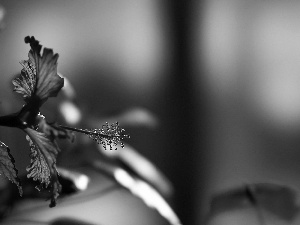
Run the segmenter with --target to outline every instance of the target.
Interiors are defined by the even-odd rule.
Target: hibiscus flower
[[[73,131],[80,132],[86,134],[100,144],[105,145],[115,146],[127,135],[122,135],[123,130],[116,124],[109,125],[107,124],[101,129],[94,129],[90,130],[74,128],[58,125],[54,123],[51,124],[46,121],[45,117],[40,114],[40,109],[50,96],[55,98],[64,85],[64,79],[57,74],[57,66],[58,54],[54,54],[52,49],[44,48],[41,54],[42,47],[34,37],[27,36],[24,42],[30,44],[31,48],[28,55],[29,59],[20,62],[23,67],[20,75],[12,81],[14,86],[14,91],[22,95],[25,103],[21,110],[16,113],[0,117],[0,126],[4,126],[15,127],[23,130],[26,134],[26,138],[29,142],[31,163],[27,168],[27,177],[32,178],[39,183],[36,189],[46,188],[51,190],[51,198],[50,207],[55,206],[57,198],[61,190],[61,185],[58,179],[58,174],[56,166],[56,160],[60,150],[56,142],[56,138],[66,138],[72,140],[74,139]],[[15,166],[13,156],[10,154],[9,149],[4,143],[0,142],[0,171],[18,186],[20,195],[22,195],[22,190]]]

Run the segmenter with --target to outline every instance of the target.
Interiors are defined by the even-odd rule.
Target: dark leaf
[[[296,202],[297,198],[297,192],[291,188],[286,186],[276,184],[262,183],[247,185],[243,187],[224,192],[213,197],[209,214],[209,218],[212,218],[222,213],[231,212],[238,210],[248,209],[250,208],[254,209],[257,215],[257,218],[260,218],[261,224],[270,224],[266,222],[271,216],[275,216],[280,220],[285,221],[289,223],[293,221],[299,211],[299,207]]]
[[[29,140],[32,153],[31,154],[32,159],[30,167],[28,167],[28,173],[29,171],[28,177],[32,177],[34,180],[38,180],[40,182],[40,186],[37,187],[38,189],[50,186],[51,190],[51,200],[50,207],[56,206],[56,200],[59,195],[60,189],[61,191],[61,186],[58,180],[58,175],[56,167],[56,159],[59,152],[59,148],[55,140],[45,135],[45,134],[29,128],[23,129],[28,135],[30,139]]]
[[[10,149],[4,143],[0,141],[0,173],[5,175],[9,180],[16,184],[19,190],[19,193],[21,197],[22,195],[22,189],[18,176],[18,172],[16,168],[15,167],[14,162],[15,162],[13,157],[10,153]]]

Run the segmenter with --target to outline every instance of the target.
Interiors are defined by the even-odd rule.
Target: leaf
[[[13,80],[14,88],[15,91],[23,95],[25,101],[34,105],[38,108],[50,97],[56,97],[58,93],[64,85],[64,79],[60,77],[57,73],[57,64],[58,54],[54,54],[52,49],[44,48],[42,56],[41,51],[42,47],[37,40],[33,37],[26,36],[25,39],[25,43],[29,43],[31,47],[28,56],[29,56],[29,60],[20,61],[23,67],[20,77]]]
[[[173,187],[171,183],[165,175],[149,160],[142,155],[135,149],[133,147],[126,143],[126,146],[120,151],[108,151],[104,149],[102,145],[98,145],[99,151],[107,157],[116,159],[124,164],[128,168],[141,178],[149,183],[157,189],[162,195],[166,197],[166,196],[170,197],[173,193]]]
[[[28,167],[28,173],[29,171],[28,177],[32,177],[35,181],[36,180],[40,182],[40,186],[37,186],[38,189],[43,188],[47,188],[49,185],[52,191],[51,196],[51,200],[50,207],[56,206],[56,200],[59,195],[60,189],[61,191],[61,186],[58,180],[58,175],[56,167],[56,159],[59,152],[59,148],[55,140],[45,135],[45,134],[29,128],[23,130],[26,132],[30,139],[29,139],[31,151],[31,156],[32,158],[30,167]]]
[[[15,167],[14,162],[15,162],[13,157],[10,153],[10,149],[4,143],[0,141],[0,172],[4,174],[9,180],[16,184],[19,190],[19,193],[21,197],[23,193],[19,178],[18,177],[18,172],[16,168]]]
[[[232,212],[241,211],[244,209],[254,209],[260,221],[259,225],[260,224],[269,224],[268,222],[272,218],[278,218],[278,220],[287,222],[289,225],[297,215],[299,211],[299,207],[296,202],[297,196],[297,192],[293,189],[287,186],[277,184],[261,183],[248,185],[224,192],[213,197],[208,218],[211,219],[223,213],[228,213]]]

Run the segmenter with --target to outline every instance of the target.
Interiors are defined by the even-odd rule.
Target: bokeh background
[[[29,0],[25,1],[1,0],[0,4],[5,8],[4,28],[0,34],[0,66],[1,78],[0,87],[0,115],[18,110],[22,104],[20,97],[13,93],[11,80],[21,69],[20,61],[27,58],[29,47],[24,44],[24,36],[33,35],[45,46],[53,48],[60,55],[58,67],[59,72],[69,79],[77,91],[78,101],[91,115],[103,115],[137,106],[146,108],[156,115],[160,123],[159,127],[152,130],[140,128],[127,130],[131,137],[128,142],[158,166],[174,184],[175,196],[169,200],[184,224],[200,224],[207,209],[211,195],[225,189],[253,182],[269,181],[280,182],[300,188],[299,165],[300,97],[300,5],[299,1],[213,0],[208,1],[178,0],[168,1],[146,0],[100,0],[96,1],[60,0],[47,1]],[[26,141],[21,131],[0,129],[1,139],[10,146],[20,172],[24,173],[29,160]]]

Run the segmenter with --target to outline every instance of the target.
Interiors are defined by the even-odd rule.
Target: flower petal
[[[50,97],[55,97],[64,85],[64,79],[60,77],[57,73],[57,64],[58,54],[54,54],[52,49],[44,48],[42,56],[41,51],[42,47],[37,40],[33,37],[26,36],[25,39],[25,43],[29,43],[31,47],[28,56],[29,56],[29,60],[22,61],[21,63],[23,67],[20,77],[13,80],[13,83],[15,87],[15,91],[22,94],[26,102],[28,102],[35,106],[39,107]],[[31,102],[34,101],[34,103]]]
[[[31,152],[30,155],[31,160],[30,165],[26,169],[28,173],[27,176],[29,178],[33,178],[34,181],[38,181],[40,184],[44,184],[46,188],[50,183],[51,176],[50,171],[50,170],[46,161],[40,150],[33,142],[27,134],[26,138],[29,143]]]
[[[37,84],[36,91],[35,95],[39,97],[41,99],[46,99],[49,97],[56,97],[59,91],[60,91],[64,84],[64,80],[57,73],[57,64],[58,54],[53,55],[53,50],[45,48],[42,57],[39,57],[37,62],[35,63],[38,65],[37,70]]]
[[[31,47],[29,54],[29,58],[33,61],[36,67],[37,73],[37,82],[36,91],[35,95],[42,99],[46,99],[49,97],[55,97],[63,86],[65,81],[57,73],[57,64],[58,54],[54,54],[52,49],[44,48],[42,56],[40,53],[42,47],[39,43],[33,36],[31,37],[27,36],[25,39],[25,43],[29,43]]]
[[[75,138],[75,136],[74,132],[67,130],[63,128],[56,123],[49,123],[46,121],[44,116],[39,113],[36,118],[38,125],[39,130],[47,136],[53,139],[57,138],[64,139],[68,139],[72,142],[74,142]]]
[[[22,196],[22,189],[20,183],[20,181],[17,175],[18,173],[17,169],[15,167],[14,163],[14,159],[10,153],[10,149],[4,143],[0,141],[0,170],[1,174],[3,173],[7,178],[17,185],[17,188],[18,186],[20,196]]]
[[[21,75],[13,80],[12,82],[14,86],[14,91],[23,95],[24,100],[27,102],[33,94],[35,90],[36,84],[36,70],[34,64],[30,61],[32,60],[24,60],[20,62],[23,67],[22,72],[21,70]]]
[[[45,134],[29,128],[24,129],[30,139],[31,149],[36,151],[35,156],[33,153],[34,158],[39,157],[39,162],[38,160],[36,164],[32,163],[28,170],[30,171],[29,177],[32,177],[40,182],[40,186],[36,188],[38,188],[45,185],[46,189],[49,184],[51,188],[51,200],[50,207],[56,206],[56,200],[61,190],[61,186],[58,180],[58,175],[56,167],[56,159],[59,152],[59,148],[55,140],[45,135]],[[33,163],[37,160],[32,160]]]

